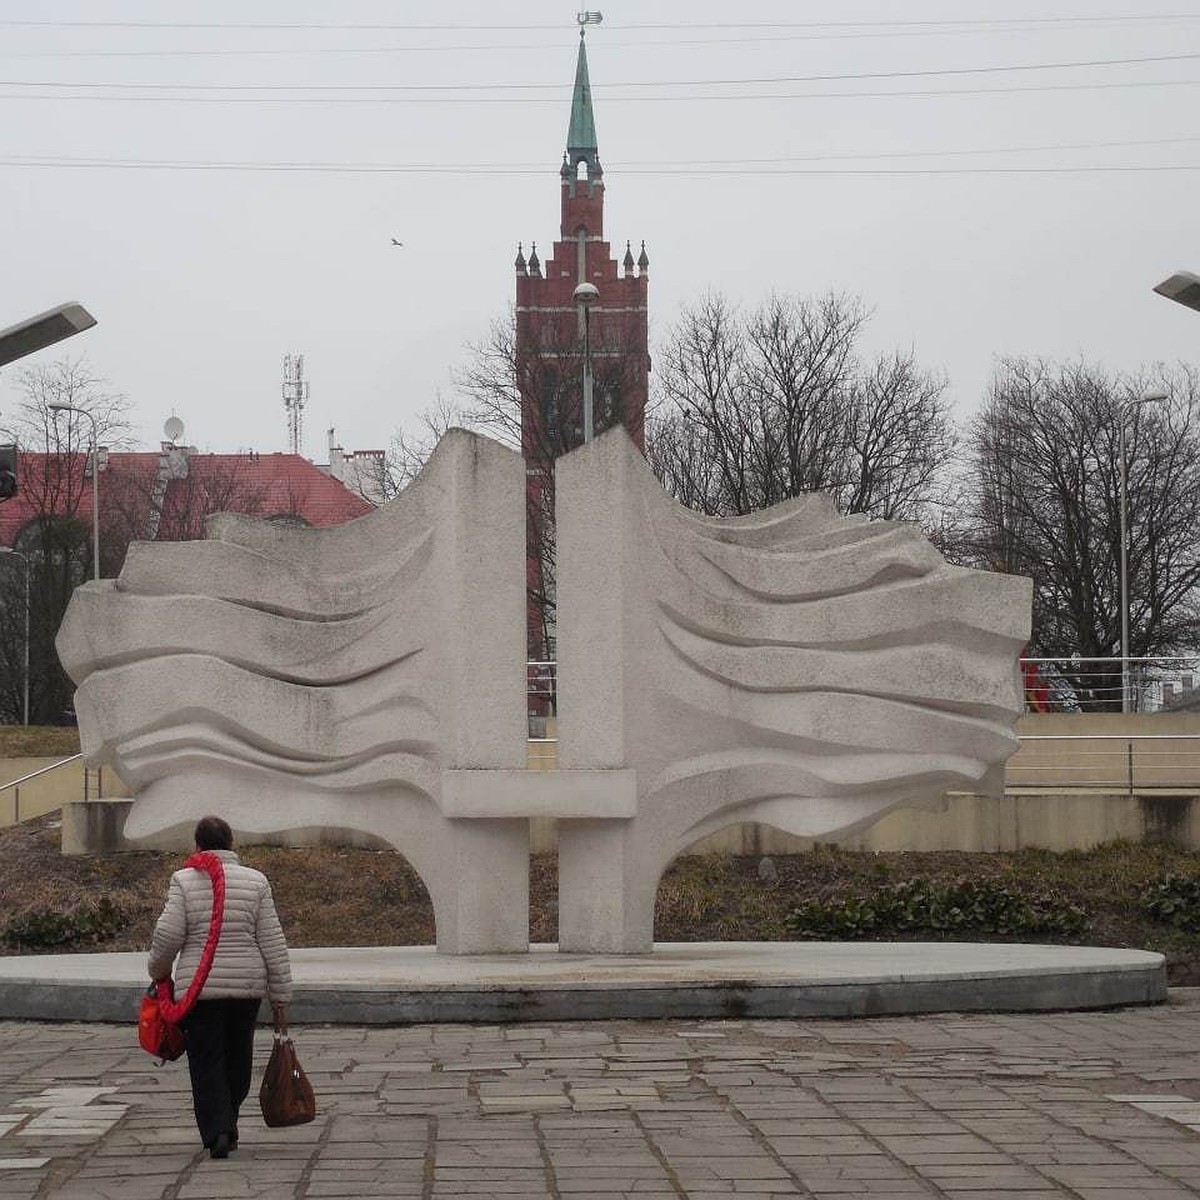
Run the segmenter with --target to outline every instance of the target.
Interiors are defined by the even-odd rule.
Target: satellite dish
[[[183,435],[185,427],[183,421],[175,415],[171,415],[164,424],[163,431],[166,437],[172,442],[176,442]]]

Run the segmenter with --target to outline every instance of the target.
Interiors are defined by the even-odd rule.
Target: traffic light
[[[16,494],[18,489],[17,473],[18,451],[16,444],[0,445],[0,501],[8,500]]]

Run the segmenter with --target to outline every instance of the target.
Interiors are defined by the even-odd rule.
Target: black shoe
[[[230,1135],[223,1132],[217,1136],[210,1149],[210,1157],[213,1159],[224,1159],[228,1157],[230,1150]]]

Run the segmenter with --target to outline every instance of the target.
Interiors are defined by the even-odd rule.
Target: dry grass
[[[0,729],[0,759],[34,757],[65,757],[79,753],[80,746],[78,729],[74,727],[36,726],[29,727],[2,725]]]
[[[1089,852],[988,854],[950,852],[873,854],[821,848],[807,854],[775,857],[776,878],[762,880],[756,856],[693,856],[677,860],[662,877],[657,897],[656,938],[665,941],[732,940],[787,940],[783,916],[800,901],[869,894],[873,887],[903,879],[993,878],[1028,892],[1053,893],[1087,911],[1090,925],[1078,941],[1100,945],[1155,949],[1167,954],[1172,983],[1200,984],[1200,938],[1152,922],[1139,910],[1139,894],[1152,879],[1169,872],[1200,878],[1200,855],[1169,846],[1114,843]],[[289,939],[294,946],[430,944],[435,934],[427,890],[404,858],[393,851],[332,848],[286,849],[250,846],[243,849],[244,860],[268,873]],[[144,950],[180,855],[141,852],[103,857],[63,858],[53,821],[43,818],[0,832],[0,935],[10,919],[43,911],[68,912],[108,899],[124,914],[123,928],[107,941],[52,949]],[[553,941],[557,935],[557,868],[553,856],[541,855],[532,862],[530,931],[533,941]],[[0,953],[27,952],[23,948],[0,941]]]

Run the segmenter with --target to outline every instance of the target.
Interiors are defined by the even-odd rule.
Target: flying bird
[[[393,237],[391,240],[392,245],[395,246],[401,247],[405,244],[398,240]]]

